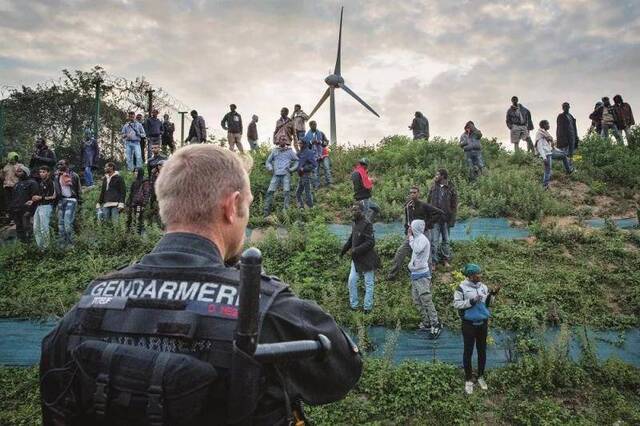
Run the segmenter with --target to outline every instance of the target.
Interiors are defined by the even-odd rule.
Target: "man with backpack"
[[[129,196],[126,203],[127,213],[127,218],[126,227],[129,232],[133,223],[135,220],[137,227],[137,232],[141,235],[144,231],[144,214],[150,199],[152,190],[150,180],[144,177],[144,169],[138,167],[135,171],[136,178],[131,184],[129,192]]]

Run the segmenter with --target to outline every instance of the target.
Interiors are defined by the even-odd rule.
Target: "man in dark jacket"
[[[98,167],[98,164],[100,152],[98,142],[92,135],[92,131],[86,128],[84,139],[81,145],[81,153],[80,157],[82,161],[82,166],[84,170],[84,179],[87,187],[92,187],[94,184],[93,173],[93,169]]]
[[[417,111],[411,124],[409,128],[413,133],[413,139],[416,140],[423,139],[428,141],[429,137],[429,124],[428,120],[421,112]]]
[[[567,101],[562,104],[563,112],[558,115],[557,118],[556,139],[557,147],[567,154],[567,157],[571,160],[573,157],[574,152],[578,145],[579,141],[577,130],[576,121],[570,112],[570,105]]]
[[[530,112],[527,108],[520,104],[517,96],[513,96],[511,99],[512,105],[507,111],[506,116],[506,124],[510,131],[511,144],[512,142],[517,152],[519,149],[519,141],[524,139],[527,143],[527,148],[528,152],[534,152],[534,146],[530,136],[530,131],[534,129],[534,127]]]
[[[371,198],[371,193],[373,186],[373,181],[368,174],[368,160],[365,158],[361,158],[355,166],[351,175],[351,179],[353,184],[354,194],[355,201],[362,201],[365,207],[365,216],[369,222],[373,222],[375,218],[380,212],[380,208]]]
[[[617,95],[613,97],[614,103],[614,107],[616,108],[619,119],[620,125],[620,130],[623,131],[627,140],[627,144],[632,147],[633,141],[630,137],[630,130],[631,126],[635,125],[635,122],[632,110],[629,104],[623,101],[622,95]]]
[[[126,188],[124,180],[115,169],[115,164],[109,161],[105,166],[101,190],[96,207],[98,211],[98,217],[102,220],[108,220],[116,224],[119,218],[119,213],[124,209],[125,205]]]
[[[175,127],[174,123],[170,121],[169,114],[164,114],[163,118],[162,127],[162,147],[168,146],[171,153],[175,152],[175,144],[174,137]]]
[[[13,194],[9,208],[10,217],[16,225],[16,231],[17,237],[21,242],[26,243],[30,240],[32,235],[31,218],[33,214],[33,209],[30,202],[33,196],[37,195],[39,191],[39,187],[37,182],[30,178],[30,169],[21,164],[16,166],[15,171],[18,181],[14,187]]]
[[[235,152],[236,145],[240,152],[244,152],[241,140],[242,138],[243,128],[241,115],[236,110],[236,104],[230,104],[230,111],[223,118],[221,122],[222,128],[227,131],[227,137],[230,150]]]
[[[379,265],[379,260],[375,248],[375,240],[372,224],[366,219],[365,214],[366,208],[363,202],[361,201],[355,203],[352,208],[352,212],[354,221],[351,234],[342,249],[341,254],[342,258],[350,249],[352,259],[348,283],[350,303],[351,310],[357,310],[359,307],[358,282],[361,274],[364,275],[365,289],[364,305],[363,306],[365,314],[371,312],[374,302],[374,271]]]
[[[409,241],[408,234],[409,227],[412,221],[417,219],[425,221],[425,234],[428,235],[427,230],[431,229],[434,223],[438,223],[445,218],[445,213],[440,209],[420,200],[420,192],[418,186],[411,186],[409,193],[409,199],[404,208],[404,229],[405,239],[401,246],[399,246],[394,257],[391,269],[386,279],[394,280],[402,267],[406,256],[410,255],[412,251]]]
[[[44,165],[39,168],[40,177],[38,194],[33,196],[31,202],[26,203],[35,207],[35,211],[34,215],[33,228],[35,240],[38,248],[43,249],[49,247],[51,234],[50,223],[51,218],[56,201],[57,196],[55,190],[51,169],[48,166]]]
[[[260,320],[257,331],[259,343],[277,343],[295,340],[317,340],[320,333],[330,340],[332,349],[322,356],[290,359],[280,364],[259,364],[248,354],[243,353],[247,368],[240,368],[241,377],[232,374],[233,342],[238,317],[239,271],[233,267],[243,248],[252,197],[247,167],[240,157],[218,146],[195,144],[178,150],[168,161],[156,184],[161,214],[166,232],[154,249],[135,264],[111,274],[112,278],[101,277],[89,284],[82,298],[43,341],[40,371],[47,378],[41,387],[43,399],[51,403],[43,407],[43,425],[142,424],[189,425],[230,424],[273,425],[296,424],[292,410],[299,416],[300,401],[313,405],[325,404],[342,399],[356,384],[362,372],[362,360],[357,347],[335,321],[314,302],[300,299],[278,278],[262,275],[260,285]],[[78,386],[68,386],[71,374],[60,371],[70,360],[70,353],[76,354],[79,362],[86,362],[92,371],[113,360],[106,394],[95,390],[102,377],[84,376]],[[125,385],[136,385],[129,375],[139,376],[145,384],[171,374],[176,381],[160,380],[158,394],[151,390],[143,403],[139,396],[129,398],[117,387],[118,379],[124,378]],[[162,373],[161,363],[152,361],[161,372],[139,368],[146,355],[154,359],[173,360]],[[90,360],[80,357],[83,346],[104,347],[110,343],[101,353],[105,356]],[[106,399],[102,420],[94,409],[83,410],[83,401],[98,408],[101,396]],[[233,400],[235,380],[240,380],[240,389],[250,402]],[[138,416],[139,421],[118,422],[113,418],[124,412],[128,416]],[[95,391],[81,392],[87,378]],[[199,372],[211,373],[206,377],[193,376],[195,366]],[[173,412],[169,409],[177,400],[179,409]],[[128,350],[130,359],[117,355]],[[73,423],[69,421],[73,414],[80,417]],[[182,381],[187,392],[177,389]],[[116,356],[107,357],[115,348]],[[195,381],[203,384],[198,391]]]
[[[190,143],[205,143],[207,138],[206,126],[204,118],[198,114],[197,110],[192,110],[190,113],[192,120],[187,140]]]
[[[469,180],[474,182],[481,173],[484,167],[484,163],[482,155],[482,147],[481,143],[482,133],[475,125],[472,121],[468,121],[465,125],[463,133],[460,138],[460,145],[463,149],[469,172]]]
[[[151,157],[151,147],[156,144],[160,145],[162,142],[163,127],[163,123],[158,117],[159,112],[157,109],[153,109],[151,116],[146,119],[144,123],[145,134],[147,135],[147,159]]]
[[[309,208],[313,208],[312,182],[313,174],[317,166],[316,153],[302,138],[298,143],[299,150],[298,155],[298,173],[299,179],[296,191],[296,197],[298,208],[304,208],[305,201]],[[305,194],[305,200],[303,203],[302,195],[303,191]]]
[[[618,114],[618,110],[610,103],[610,99],[607,97],[602,97],[602,106],[591,115],[596,118],[600,117],[601,125],[601,137],[609,140],[609,131],[611,131],[617,142],[620,146],[624,144],[620,130],[621,120]]]
[[[60,244],[63,249],[73,244],[74,227],[77,210],[82,203],[80,179],[78,175],[70,169],[67,161],[63,159],[58,162],[57,167],[57,171],[54,177],[54,185],[57,198],[58,230]]]
[[[250,123],[247,128],[247,137],[250,147],[251,151],[258,150],[258,138],[257,123],[259,119],[257,115],[254,114]]]
[[[56,164],[56,157],[53,151],[48,147],[45,138],[38,138],[36,142],[35,149],[30,161],[29,166],[31,170],[31,175],[38,183],[40,179],[39,172],[41,166],[47,166],[51,170],[53,170]]]
[[[448,172],[444,169],[440,169],[436,174],[434,181],[428,195],[427,202],[438,208],[444,212],[444,216],[434,224],[431,234],[431,243],[432,255],[431,262],[434,266],[441,262],[447,267],[452,256],[449,241],[449,229],[455,225],[457,210],[457,193],[454,186],[448,179]]]

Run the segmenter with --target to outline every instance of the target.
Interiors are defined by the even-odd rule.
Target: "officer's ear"
[[[224,198],[221,204],[221,209],[222,217],[224,221],[230,224],[234,223],[237,219],[238,216],[242,216],[242,194],[238,191],[234,191],[228,195]]]

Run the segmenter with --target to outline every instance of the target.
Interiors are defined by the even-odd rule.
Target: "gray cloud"
[[[504,113],[514,93],[532,110],[534,120],[553,119],[563,101],[570,100],[582,132],[588,125],[587,115],[598,97],[620,93],[634,106],[640,101],[640,90],[633,79],[640,60],[640,4],[635,2],[565,1],[414,1],[394,2],[358,0],[346,2],[342,70],[348,85],[383,115],[378,120],[343,92],[337,93],[338,133],[341,141],[375,141],[388,134],[405,133],[414,111],[421,110],[429,117],[434,134],[457,137],[465,121],[472,120],[488,135],[505,139]],[[322,81],[335,62],[339,5],[336,1],[150,1],[94,1],[72,0],[36,1],[0,0],[0,84],[21,85],[58,77],[61,68],[89,68],[98,63],[112,73],[130,78],[141,75],[203,113],[211,130],[220,136],[224,135],[218,124],[229,103],[235,102],[247,120],[255,112],[261,117],[260,133],[266,140],[281,107],[300,103],[310,112],[326,87]],[[328,104],[316,116],[321,128],[328,130]]]

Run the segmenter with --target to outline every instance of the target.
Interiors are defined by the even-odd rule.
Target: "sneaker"
[[[439,324],[436,325],[431,327],[429,338],[430,340],[434,340],[438,338],[440,335],[442,331],[442,326]]]
[[[488,388],[487,384],[483,377],[479,377],[477,381],[478,384],[483,391],[486,391]]]
[[[473,392],[474,385],[472,381],[465,381],[465,392],[467,395],[471,395]]]

